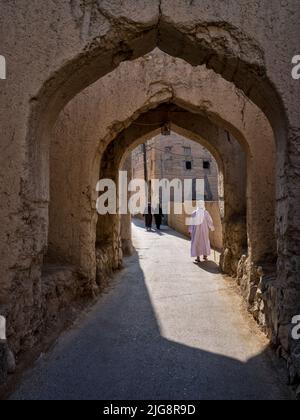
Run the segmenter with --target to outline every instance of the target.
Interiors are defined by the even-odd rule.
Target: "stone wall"
[[[48,245],[48,209],[50,197],[50,180],[59,168],[49,158],[51,139],[62,145],[66,143],[68,150],[61,148],[60,160],[65,163],[69,175],[60,179],[75,185],[74,189],[64,186],[69,198],[56,214],[70,217],[61,217],[67,227],[57,232],[64,235],[66,242],[60,244],[51,239],[53,254],[67,256],[90,290],[94,289],[96,276],[95,229],[97,218],[93,207],[95,182],[98,178],[101,156],[107,145],[140,114],[164,101],[186,106],[192,112],[200,112],[239,141],[247,152],[248,205],[247,232],[249,240],[246,246],[254,263],[269,258],[268,247],[274,252],[273,224],[274,218],[273,193],[265,197],[274,187],[275,157],[277,186],[276,203],[276,235],[278,258],[276,285],[272,287],[273,320],[271,327],[277,343],[288,347],[289,354],[296,355],[298,343],[289,341],[292,317],[300,312],[299,256],[300,224],[299,204],[300,200],[299,177],[300,145],[300,83],[291,78],[291,59],[297,51],[300,15],[298,0],[288,0],[281,3],[275,0],[257,2],[228,0],[225,8],[223,0],[197,2],[188,0],[78,1],[43,2],[39,7],[33,2],[11,2],[1,0],[0,30],[1,34],[1,54],[8,58],[8,79],[1,82],[0,111],[1,142],[0,187],[0,282],[0,311],[8,318],[8,338],[11,346],[20,351],[41,321],[41,307],[44,303],[42,269]],[[153,51],[156,47],[165,52],[170,58],[159,58],[154,65],[148,56],[138,73],[137,67],[125,67],[123,77],[133,75],[130,83],[108,84],[106,89],[83,91],[97,80],[110,73],[113,82],[115,69],[124,61],[132,61]],[[224,226],[233,226],[239,240],[244,216],[233,211]],[[60,136],[52,138],[52,129],[59,116],[64,127]],[[174,65],[173,57],[185,59],[186,66]],[[88,107],[89,103],[104,116],[102,120]],[[276,148],[268,143],[269,133],[276,138]],[[204,71],[198,76],[199,65],[203,65],[215,72]],[[269,202],[269,212],[264,211],[259,203]],[[269,228],[264,230],[259,222],[264,217]],[[74,166],[79,168],[79,175],[71,170]],[[235,251],[228,247],[225,251],[230,255]],[[85,210],[83,214],[75,212],[80,207]],[[266,177],[264,168],[271,170]],[[176,68],[172,74],[170,67]]]
[[[122,247],[122,251],[124,256],[128,256],[132,255],[133,251],[132,236],[131,222],[132,220],[131,215],[129,212],[126,214],[121,216],[120,223],[120,232]],[[130,153],[124,158],[124,162],[121,168],[122,171],[126,171],[128,176],[128,186],[132,178],[132,157]],[[128,191],[128,198],[130,198],[130,194]]]
[[[84,294],[92,295],[108,274],[104,265],[108,260],[108,272],[121,265],[122,245],[120,238],[120,221],[104,217],[98,218],[95,209],[96,196],[95,186],[99,177],[99,166],[103,171],[103,176],[116,179],[124,154],[143,141],[143,136],[153,134],[132,124],[142,118],[155,118],[153,110],[158,109],[156,117],[160,122],[163,111],[158,106],[170,101],[183,105],[174,114],[170,113],[175,130],[202,144],[214,153],[224,177],[225,210],[224,219],[228,228],[226,261],[238,261],[243,253],[247,235],[245,228],[241,229],[236,223],[237,214],[245,214],[246,205],[245,190],[246,167],[243,149],[234,136],[230,135],[225,123],[221,129],[211,121],[214,114],[216,122],[228,120],[239,128],[235,132],[242,145],[248,139],[255,156],[258,143],[263,143],[266,148],[272,147],[271,130],[266,120],[255,106],[247,101],[218,76],[203,67],[192,68],[181,60],[175,60],[156,50],[150,57],[121,65],[114,73],[104,78],[75,98],[61,114],[54,130],[50,153],[51,163],[51,194],[47,260],[53,264],[61,263],[73,266],[84,286]],[[24,329],[19,328],[24,324],[23,318],[10,312],[9,338],[16,353],[20,350],[22,341],[30,342],[41,322],[41,305],[47,306],[41,294],[36,293],[32,312]],[[273,208],[269,207],[264,217],[259,219],[252,211],[252,226],[258,222],[263,232],[267,232]],[[22,282],[16,284],[13,295],[17,302],[22,291]],[[98,257],[94,247],[97,240],[103,253],[103,259]],[[229,103],[221,107],[220,91]],[[36,269],[35,282],[39,285],[43,281]],[[235,238],[231,233],[234,227],[240,234]],[[197,110],[202,114],[208,113],[209,119],[197,114]],[[185,81],[184,76],[189,75],[189,86]],[[23,292],[22,297],[24,301],[29,298]],[[121,92],[128,100],[122,101]],[[272,179],[266,177],[269,187]],[[133,82],[128,84],[129,73]],[[108,96],[114,101],[107,104]],[[262,182],[259,191],[263,191],[264,186]],[[264,171],[264,160],[260,169]],[[272,194],[270,186],[267,193]],[[113,265],[109,264],[113,257]],[[234,104],[231,109],[228,104]],[[237,239],[239,243],[235,250]]]
[[[120,268],[121,264],[121,260],[116,260],[116,251],[113,243],[109,244],[103,244],[102,247],[99,243],[96,248],[96,265],[97,269],[96,274],[96,282],[98,286],[98,292],[104,288],[108,283],[109,278],[110,278],[114,271]]]
[[[245,221],[246,201],[245,192],[246,166],[243,148],[227,130],[226,124],[220,129],[211,121],[214,114],[216,122],[228,120],[237,127],[235,133],[242,145],[248,140],[253,156],[260,156],[256,145],[263,144],[266,149],[272,148],[272,133],[266,119],[253,104],[249,103],[234,89],[213,73],[202,67],[192,68],[181,60],[175,60],[156,50],[151,56],[132,63],[124,63],[112,74],[104,78],[78,96],[66,107],[56,125],[51,146],[51,193],[48,256],[55,262],[60,261],[73,265],[84,280],[85,287],[91,293],[97,288],[96,273],[106,273],[101,260],[99,270],[95,248],[95,242],[99,243],[105,258],[109,255],[114,258],[113,268],[121,265],[122,245],[120,238],[120,222],[117,218],[97,217],[95,209],[96,195],[95,186],[99,177],[99,168],[101,164],[101,177],[116,179],[124,154],[143,141],[143,136],[151,136],[153,129],[147,131],[138,126],[140,118],[156,118],[160,121],[164,111],[158,107],[169,101],[183,105],[170,115],[175,131],[199,142],[213,152],[224,175],[224,225],[227,229],[225,258],[232,272],[236,273],[237,263],[247,247],[247,232],[245,226],[237,223],[239,215],[243,215]],[[255,211],[248,215],[252,220],[248,234],[250,246],[253,238],[252,231],[257,224],[260,228],[260,237],[269,237],[269,227],[272,223],[270,216],[274,210],[266,199],[262,204],[268,206],[263,217],[257,218]],[[272,168],[262,160],[260,164],[260,171],[271,170],[264,180],[268,185],[268,193],[272,198],[271,177]],[[265,185],[260,181],[258,192],[262,195]],[[248,188],[255,189],[257,185],[255,177]],[[222,105],[220,91],[229,103]],[[188,73],[190,85],[187,86],[184,78]],[[195,112],[208,113],[208,119]],[[271,245],[265,241],[259,247]],[[129,74],[133,83],[128,83]],[[127,100],[122,100],[121,92]],[[105,101],[109,95],[111,102]],[[256,165],[252,170],[258,170]],[[231,232],[237,232],[236,237]],[[61,158],[68,155],[68,159]]]

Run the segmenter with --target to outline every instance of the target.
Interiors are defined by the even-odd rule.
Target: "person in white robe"
[[[206,262],[211,253],[211,247],[209,235],[209,230],[213,231],[215,230],[212,218],[208,211],[205,208],[205,204],[203,201],[199,206],[196,211],[192,213],[191,220],[192,222],[189,228],[189,232],[191,236],[191,257],[196,257],[196,263],[199,263],[201,260],[202,255]]]

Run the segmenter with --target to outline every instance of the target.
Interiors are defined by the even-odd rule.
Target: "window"
[[[192,152],[191,149],[191,147],[183,147],[184,151],[184,155],[187,156],[191,156]]]
[[[203,161],[203,169],[209,170],[211,165],[210,162],[211,161]]]
[[[164,168],[166,172],[168,172],[172,171],[173,165],[173,161],[172,157],[169,157],[164,160]]]
[[[187,161],[185,162],[186,168],[186,170],[192,170],[192,162],[191,161]]]

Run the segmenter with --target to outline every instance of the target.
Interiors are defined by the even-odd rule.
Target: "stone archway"
[[[266,131],[271,138],[271,131],[265,118],[263,124],[266,124],[266,130],[261,130],[254,133],[253,139],[251,130],[254,127],[247,127],[246,121],[252,111],[253,104],[249,103],[241,96],[237,95],[235,91],[228,84],[225,89],[224,93],[230,103],[230,94],[233,101],[237,100],[240,104],[243,114],[237,111],[238,108],[233,107],[224,109],[220,107],[222,100],[220,96],[220,88],[224,90],[223,82],[221,78],[212,72],[206,72],[202,67],[202,73],[198,76],[199,68],[192,69],[188,70],[189,66],[182,62],[178,62],[173,76],[177,81],[173,81],[172,77],[168,81],[167,72],[164,76],[159,69],[159,75],[153,74],[153,84],[149,79],[150,90],[143,90],[138,94],[139,85],[134,92],[133,86],[128,87],[127,101],[131,92],[132,98],[134,98],[133,109],[128,109],[128,102],[124,103],[124,116],[118,108],[118,114],[114,116],[103,114],[104,120],[99,119],[98,112],[96,108],[97,118],[97,125],[91,117],[91,108],[87,108],[85,99],[92,99],[91,92],[95,89],[94,85],[90,90],[85,92],[78,98],[79,102],[83,99],[86,112],[85,114],[82,109],[76,111],[76,99],[75,102],[75,114],[69,115],[69,108],[66,108],[62,117],[61,127],[65,126],[67,133],[62,134],[64,130],[55,138],[53,144],[63,145],[71,148],[70,150],[66,149],[57,155],[62,157],[67,153],[72,162],[72,143],[60,142],[61,134],[66,138],[66,134],[68,134],[73,140],[81,136],[80,142],[85,135],[88,138],[83,141],[84,153],[89,153],[89,157],[84,159],[80,152],[76,155],[80,157],[80,161],[76,167],[82,170],[81,177],[85,172],[89,178],[92,173],[95,181],[91,181],[85,185],[84,190],[80,192],[85,201],[81,206],[87,212],[83,222],[80,223],[80,229],[72,241],[80,247],[80,251],[78,255],[77,265],[81,267],[88,267],[91,272],[87,274],[85,270],[80,271],[80,277],[91,279],[95,277],[93,273],[95,269],[94,257],[90,250],[89,246],[85,247],[83,237],[84,237],[83,230],[89,233],[91,239],[94,235],[94,231],[90,224],[90,220],[95,220],[95,216],[89,200],[98,177],[96,168],[99,164],[101,153],[118,132],[124,127],[128,126],[140,113],[161,103],[172,100],[195,112],[197,111],[202,113],[208,115],[211,120],[221,125],[225,129],[230,129],[243,145],[248,149],[246,137],[252,142],[258,141],[262,133]],[[128,68],[129,64],[132,71],[135,64],[137,70],[140,66],[140,62],[128,64],[124,64],[117,75],[116,79],[120,78],[119,85],[113,82],[111,85],[108,83],[106,89],[111,89],[109,86],[114,86],[115,92],[121,92],[122,77],[128,74]],[[67,192],[63,187],[60,179],[58,177],[59,188],[56,190],[68,200],[69,195],[73,195],[74,190],[69,187]],[[153,54],[154,61],[163,59],[171,67],[175,66],[176,62],[167,56],[158,54],[158,58]],[[92,122],[92,132],[79,130],[74,123],[73,117],[80,123],[80,127],[85,126],[89,127],[89,121]],[[190,81],[190,86],[187,87],[182,75],[189,71]],[[138,76],[144,81],[144,66],[134,80],[136,81]],[[210,89],[204,87],[211,83],[214,87],[215,93]],[[102,142],[95,142],[95,136],[99,138],[104,137]],[[97,131],[100,124],[105,130],[101,135],[101,130]],[[140,105],[140,110],[136,103],[139,94]],[[112,124],[110,118],[120,120]],[[59,175],[59,170],[53,168],[55,174]],[[105,90],[102,92],[103,98],[107,97]],[[89,162],[86,168],[82,167],[85,162]],[[115,74],[111,74],[107,78],[113,78]],[[70,121],[72,121],[73,127],[68,126]],[[148,74],[152,73],[150,64]],[[165,82],[161,83],[162,77],[165,77]],[[58,233],[61,238],[62,233],[62,229]],[[76,176],[72,177],[70,172],[71,179],[77,179]],[[164,66],[166,73],[168,66]],[[56,160],[52,160],[52,167],[55,161]],[[260,114],[258,110],[254,114]],[[226,121],[232,119],[232,123]],[[239,246],[237,252],[241,252]],[[149,57],[144,61],[148,62]],[[104,110],[100,105],[99,109]],[[90,241],[95,243],[95,239]],[[97,95],[102,94],[98,91]],[[118,102],[120,99],[117,94]],[[241,115],[245,118],[244,122]],[[120,121],[126,118],[124,122]],[[103,122],[108,118],[106,123]],[[103,83],[107,83],[104,79]],[[215,98],[219,98],[217,102]],[[92,102],[92,106],[96,105]],[[81,261],[85,261],[83,265]],[[95,153],[98,158],[95,158]],[[191,91],[194,84],[195,86]],[[238,128],[234,127],[235,124]],[[90,145],[87,144],[91,141]]]
[[[57,139],[64,137],[65,143],[58,142],[53,152],[53,161],[55,165],[52,188],[52,200],[50,208],[50,231],[49,235],[50,251],[54,259],[70,262],[74,265],[81,268],[87,278],[94,279],[94,265],[92,248],[96,240],[93,226],[95,226],[95,192],[92,185],[96,185],[99,175],[99,171],[93,171],[94,181],[88,181],[86,177],[90,174],[92,162],[86,166],[86,161],[83,157],[83,151],[70,153],[69,146],[74,147],[74,137],[80,139],[90,136],[74,124],[69,125],[71,113],[66,112],[59,125],[57,133]],[[233,138],[229,139],[229,134],[219,129],[205,118],[173,106],[175,113],[170,112],[176,131],[200,143],[210,150],[217,160],[225,179],[226,201],[228,205],[226,206],[225,219],[228,231],[238,229],[239,224],[245,225],[245,183],[246,179],[245,158],[241,148]],[[160,129],[153,129],[153,125],[159,127],[165,105],[161,104],[157,109],[150,110],[133,122],[129,128],[120,133],[102,157],[103,164],[107,166],[105,178],[115,179],[124,153],[142,141],[141,139],[158,133]],[[246,229],[242,227],[242,234],[240,238],[240,245],[232,243],[230,235],[227,242],[235,255],[228,256],[228,267],[232,263],[234,267],[229,273],[236,272],[237,264],[246,245]],[[69,153],[71,166],[64,160],[59,159],[64,153]],[[76,181],[76,189],[71,189],[71,183],[61,181],[70,178]],[[91,128],[95,121],[85,105]],[[80,164],[73,166],[75,155],[80,156]],[[98,236],[98,243],[105,243],[105,238]],[[112,127],[108,127],[107,139],[112,138],[110,131]],[[78,104],[73,108],[75,119],[79,122],[75,109]],[[159,86],[158,99],[164,93]],[[97,122],[103,127],[102,121],[97,114]],[[98,159],[96,159],[95,168],[99,167]],[[117,123],[118,130],[124,124]],[[121,260],[117,260],[114,266],[118,266]],[[123,105],[128,111],[128,102]],[[78,142],[77,146],[81,149],[82,143]],[[113,148],[119,152],[114,156]],[[87,144],[83,143],[83,147],[87,150]],[[71,139],[68,147],[66,140]],[[226,160],[226,169],[222,162]],[[92,141],[95,137],[94,127]],[[67,145],[65,152],[62,148]],[[65,122],[71,130],[66,127]],[[78,186],[77,180],[81,182]],[[85,121],[84,116],[81,122]],[[113,127],[114,134],[116,127]]]
[[[221,124],[225,129],[229,129],[245,144],[244,135],[253,142],[252,149],[257,154],[258,144],[270,144],[272,133],[265,119],[260,120],[259,111],[244,99],[228,86],[225,91],[221,80],[211,72],[206,72],[202,69],[189,70],[189,65],[177,62],[176,70],[170,78],[166,77],[167,72],[176,64],[173,60],[162,54],[158,54],[158,57],[152,56],[152,63],[148,57],[139,73],[134,70],[133,63],[129,65],[124,64],[117,74],[108,76],[106,90],[99,81],[99,91],[95,86],[90,90],[89,95],[93,91],[96,98],[110,96],[112,103],[121,103],[122,99],[120,92],[124,93],[129,103],[141,100],[141,112],[148,107],[153,107],[156,101],[168,101],[174,97],[172,82],[181,98],[176,98],[178,103],[182,103],[188,108],[194,110],[198,109],[204,114],[208,114],[211,119]],[[85,114],[81,112],[80,116],[88,125],[87,118],[96,119],[95,131],[99,130],[99,137],[106,137],[109,142],[123,127],[128,125],[136,116],[137,112],[133,106],[133,117],[129,115],[127,102],[124,116],[122,118],[119,104],[118,111],[112,118],[117,121],[111,128],[111,132],[107,134],[104,130],[105,125],[99,117],[98,106],[104,119],[110,112],[111,106],[106,107],[104,99],[95,100],[94,111],[90,111]],[[270,251],[270,238],[273,234],[273,228],[272,217],[268,217],[269,229],[257,233],[262,239],[259,243],[265,246],[265,250]],[[166,71],[164,75],[160,70],[157,74],[152,71],[153,62],[158,61]],[[132,73],[132,77],[137,83],[136,91],[130,93],[132,86],[128,81],[129,66]],[[244,134],[225,121],[225,118],[240,121],[236,124]],[[257,253],[256,260],[263,259],[265,251],[257,248],[253,249]],[[183,78],[183,74],[188,74],[191,81],[187,87]],[[141,87],[143,81],[151,86],[150,90],[146,92]],[[234,105],[221,108],[221,103],[225,99]],[[273,193],[269,189],[271,174],[265,180],[268,184],[268,188],[271,198]],[[214,90],[205,88],[205,83],[214,85]],[[274,208],[272,197],[266,207]],[[129,117],[128,121],[121,122],[126,113]],[[149,98],[148,106],[144,101],[143,95]],[[75,103],[73,111],[79,113],[79,102],[77,112]],[[76,137],[76,127],[71,135]],[[188,103],[191,94],[194,99]],[[264,188],[259,180],[261,191]],[[139,65],[139,61],[136,61],[136,69]],[[90,134],[86,133],[84,137],[88,138]],[[82,95],[82,102],[87,98]],[[87,103],[82,106],[87,110]],[[261,154],[265,156],[269,153],[265,152]],[[236,106],[236,100],[241,104]],[[99,146],[103,149],[102,141]],[[63,128],[61,134],[65,136]],[[93,137],[90,142],[95,142]],[[108,86],[114,86],[113,90]],[[253,185],[253,191],[257,188]],[[199,71],[201,75],[196,76]],[[254,200],[252,205],[256,206]],[[149,67],[149,72],[145,71]],[[180,119],[184,121],[184,116]],[[228,141],[228,135],[225,140]],[[267,236],[265,231],[269,232]]]
[[[118,179],[118,169],[123,166],[124,157],[128,152],[161,132],[160,125],[167,113],[173,131],[200,144],[208,150],[216,160],[224,183],[224,191],[225,213],[223,217],[224,239],[224,248],[227,252],[223,254],[223,267],[225,272],[231,275],[236,275],[238,262],[247,248],[246,215],[246,160],[244,152],[234,138],[228,139],[229,133],[219,129],[208,120],[201,116],[187,111],[179,107],[168,104],[162,104],[155,109],[143,114],[129,127],[121,132],[109,146],[103,155],[100,178]],[[112,224],[104,218],[98,225],[97,230],[101,239],[104,228]],[[112,227],[109,236],[113,237],[116,227]]]
[[[277,18],[270,38],[262,28],[270,13],[269,5],[258,9],[253,5],[243,4],[239,10],[229,7],[225,18],[220,19],[214,5],[207,1],[200,10],[194,5],[179,1],[180,16],[168,0],[147,4],[143,1],[136,2],[134,6],[124,9],[118,1],[113,3],[113,8],[106,0],[100,7],[96,2],[84,3],[83,10],[77,2],[63,2],[58,6],[48,3],[37,17],[34,5],[27,5],[26,18],[19,9],[17,19],[26,24],[20,26],[20,40],[5,38],[3,46],[4,52],[14,50],[22,59],[11,64],[16,80],[4,93],[2,100],[6,111],[1,119],[5,138],[13,140],[13,149],[8,156],[14,156],[14,164],[9,166],[10,159],[5,159],[2,170],[1,196],[5,197],[7,206],[0,211],[3,224],[1,253],[4,262],[0,275],[4,279],[1,291],[1,303],[12,305],[17,302],[22,306],[39,301],[39,297],[32,292],[32,287],[27,287],[23,284],[40,284],[41,262],[47,240],[48,172],[48,136],[52,124],[63,107],[74,95],[123,61],[140,56],[158,46],[169,54],[182,57],[193,64],[205,63],[244,91],[268,116],[273,126],[278,144],[278,224],[280,287],[274,291],[279,297],[278,312],[281,305],[286,308],[282,317],[281,324],[284,331],[288,330],[291,316],[298,304],[290,301],[288,289],[300,297],[294,285],[297,280],[299,268],[299,258],[296,254],[299,222],[296,210],[299,200],[298,190],[293,190],[298,181],[298,159],[299,125],[298,112],[299,100],[290,100],[289,93],[294,86],[281,63],[289,62],[294,46],[282,29],[286,16]],[[32,41],[30,36],[23,36],[22,29],[33,17],[40,36],[32,45],[32,52],[37,58],[28,81],[25,85],[22,71],[29,58],[24,53]],[[3,9],[6,20],[3,25],[4,34],[12,24],[12,6],[5,3]],[[276,54],[282,54],[282,60],[274,65],[272,39],[279,33]],[[297,9],[291,4],[289,27],[297,27]],[[10,312],[10,325],[18,324],[18,318]],[[26,331],[31,329],[29,319],[21,319]],[[10,102],[21,104],[18,111],[9,106]],[[20,86],[24,87],[21,100],[19,96]],[[8,219],[12,221],[8,227],[4,220]],[[25,211],[26,217],[21,216]]]
[[[109,144],[116,134],[133,122],[137,117],[139,113],[155,106],[156,103],[165,102],[172,100],[183,105],[194,112],[198,109],[204,114],[208,115],[211,120],[217,122],[227,129],[230,129],[240,140],[244,146],[249,138],[250,146],[245,146],[256,153],[257,144],[262,143],[270,144],[271,139],[267,139],[267,134],[271,138],[272,134],[271,130],[263,116],[261,121],[258,109],[252,108],[253,104],[249,103],[235,91],[230,89],[223,91],[224,85],[217,83],[218,77],[211,72],[206,72],[202,68],[203,74],[200,78],[196,74],[200,70],[194,69],[189,74],[190,86],[186,86],[185,82],[175,82],[171,79],[164,79],[162,74],[159,74],[157,80],[154,73],[151,78],[145,80],[145,72],[149,58],[147,57],[141,71],[141,76],[134,71],[133,63],[121,66],[116,75],[112,74],[108,77],[107,87],[103,89],[103,83],[99,82],[99,90],[94,86],[80,98],[80,97],[67,109],[61,123],[61,130],[58,134],[57,138],[69,136],[72,138],[72,145],[79,132],[79,138],[85,138],[83,145],[86,150],[88,141],[91,141],[95,148],[95,135],[99,137],[104,136],[104,140],[99,143],[100,150],[98,154],[102,153],[106,143]],[[119,105],[116,115],[111,115],[115,123],[109,125],[107,132],[105,134],[105,124],[99,117],[99,108],[104,119],[107,117],[109,122],[111,114],[99,98],[103,98],[107,97],[109,91],[110,98],[120,105],[122,103],[120,91],[125,95],[126,99],[124,111]],[[251,273],[247,272],[244,293],[251,306],[255,298],[253,294],[253,290],[257,290],[257,275],[253,269]],[[201,119],[198,123],[202,130],[202,137],[211,136],[212,131],[208,128],[209,124],[195,114],[188,122],[188,128],[185,124],[185,129],[190,129],[193,125],[193,120]],[[80,131],[76,125],[68,132],[69,123],[73,112],[77,121],[81,118],[81,125],[92,125],[92,136],[90,132]],[[130,93],[132,86],[129,84],[127,93],[123,79],[128,81],[128,77],[129,65],[134,80],[137,85],[137,89]],[[184,80],[181,75],[187,73],[189,66],[186,64],[178,64],[178,68],[174,75],[178,73],[177,80]],[[147,103],[144,98],[145,93],[139,83],[139,76],[142,81],[146,81],[145,85],[151,85],[151,90],[146,92],[146,98],[149,98]],[[97,181],[98,177],[97,173],[98,159],[96,159],[93,172],[95,176],[89,187],[91,191]],[[270,242],[267,242],[268,235],[273,233],[273,227],[271,227],[268,234],[262,231],[261,234],[267,241],[261,241],[261,245],[265,244],[267,249],[270,250]],[[169,59],[170,65],[174,66],[176,62],[166,56],[161,57],[159,53],[159,60],[165,59],[164,66],[168,71],[167,63]],[[137,102],[141,100],[141,110],[136,110],[134,106],[132,111],[128,108],[133,105],[131,97]],[[231,109],[229,105],[225,110],[221,108],[221,104],[224,97],[233,105]],[[215,86],[216,98],[220,99],[213,99],[212,89],[205,89],[205,83]],[[234,120],[234,114],[239,122],[234,123],[241,129],[233,127],[233,123],[226,122],[226,118]],[[186,119],[186,114],[181,116],[177,112],[175,120],[181,119],[183,127]],[[83,151],[76,154],[80,157],[81,161],[85,162],[83,155]],[[78,223],[84,230],[94,232],[90,228],[84,229],[84,223]],[[87,103],[87,97],[92,101],[92,105],[88,108]],[[119,166],[116,162],[110,166],[114,170]],[[225,132],[224,141],[232,140]],[[255,123],[254,125],[247,125],[247,118]],[[247,280],[253,274],[253,284]],[[236,104],[236,100],[240,105],[242,112],[240,112]],[[81,176],[83,176],[82,170],[86,170],[79,165]],[[266,169],[263,160],[260,168]],[[124,121],[120,120],[126,115],[128,119]],[[149,68],[149,72],[153,73],[150,62]],[[82,207],[90,206],[87,201]],[[274,202],[269,207],[274,210]],[[144,134],[139,130],[137,136]],[[90,163],[87,170],[90,174]],[[266,141],[261,139],[262,134]],[[89,242],[93,245],[94,239]],[[152,55],[151,60],[156,60]],[[95,103],[92,98],[97,98]],[[89,262],[87,266],[91,267],[92,266]],[[252,202],[255,209],[255,201]],[[67,125],[64,130],[63,124]],[[140,64],[137,62],[137,69]],[[255,190],[255,183],[252,189]],[[238,261],[236,260],[235,270]],[[233,219],[235,223],[239,221]],[[259,255],[263,258],[263,253]],[[60,155],[64,154],[61,150]],[[121,117],[123,111],[125,114]],[[60,189],[62,187],[59,181]],[[208,83],[209,79],[212,84]],[[269,199],[271,204],[272,198]],[[126,79],[122,75],[126,75]],[[219,110],[217,114],[215,110]],[[87,161],[91,161],[90,157]],[[272,197],[270,189],[270,197]],[[239,199],[239,203],[243,202]],[[60,228],[58,232],[60,236]],[[220,93],[223,92],[223,97]]]

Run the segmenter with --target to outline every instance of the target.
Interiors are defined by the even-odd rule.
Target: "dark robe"
[[[152,208],[150,204],[147,209],[146,208],[144,216],[145,220],[145,224],[147,229],[151,229],[152,227],[153,217],[152,212]]]
[[[155,218],[155,223],[158,230],[160,230],[162,222],[163,216],[163,214],[161,206],[160,206],[158,210],[159,211],[156,211],[154,216]]]

